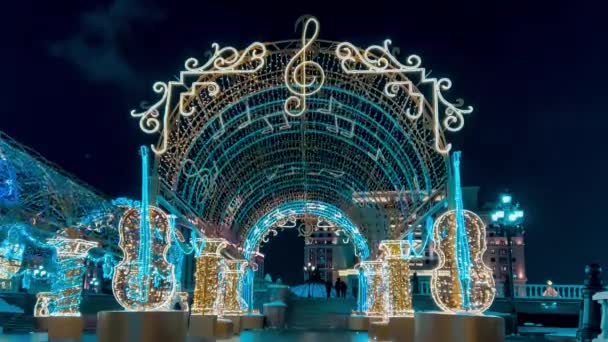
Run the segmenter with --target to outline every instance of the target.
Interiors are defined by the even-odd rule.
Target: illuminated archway
[[[338,208],[330,204],[316,201],[303,201],[286,202],[277,207],[263,216],[249,229],[243,245],[243,251],[247,259],[251,258],[257,250],[259,245],[263,238],[277,223],[293,217],[300,217],[306,215],[313,215],[324,219],[338,226],[345,232],[352,242],[355,250],[355,254],[362,260],[368,259],[370,255],[369,248],[366,239],[361,233],[358,227]]]

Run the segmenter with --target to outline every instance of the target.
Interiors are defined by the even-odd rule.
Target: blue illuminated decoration
[[[244,255],[249,260],[257,250],[260,242],[268,231],[279,222],[291,216],[296,216],[308,214],[319,217],[334,224],[344,230],[354,244],[355,252],[361,260],[365,260],[369,258],[369,250],[366,239],[361,233],[356,225],[339,209],[333,205],[317,201],[294,201],[281,204],[274,209],[263,216],[248,230],[246,238],[243,245]]]
[[[452,159],[453,161],[454,183],[454,187],[456,211],[456,262],[458,269],[460,284],[461,297],[463,302],[463,307],[468,309],[471,305],[470,300],[470,283],[471,285],[470,272],[471,264],[470,251],[467,231],[465,226],[464,213],[460,176],[460,151],[453,153]]]
[[[20,240],[19,232],[16,229],[14,225],[8,232],[7,238],[3,240],[0,246],[0,279],[10,279],[18,273],[21,267],[25,246]]]
[[[0,205],[13,205],[17,203],[19,199],[19,190],[15,171],[13,167],[2,153],[0,149]]]

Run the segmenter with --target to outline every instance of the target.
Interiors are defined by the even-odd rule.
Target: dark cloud
[[[165,13],[157,7],[147,4],[142,0],[114,0],[109,6],[83,13],[80,18],[80,26],[78,32],[63,40],[52,43],[48,49],[52,55],[70,62],[80,69],[86,79],[96,82],[111,82],[123,86],[131,86],[136,80],[136,74],[132,65],[128,59],[128,50],[135,41],[136,30],[142,25],[148,25],[157,23],[163,20]]]

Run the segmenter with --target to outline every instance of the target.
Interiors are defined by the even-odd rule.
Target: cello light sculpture
[[[435,246],[439,259],[438,267],[433,270],[431,281],[431,291],[433,299],[443,311],[457,313],[479,313],[488,309],[494,300],[495,294],[495,285],[491,270],[483,263],[482,256],[486,249],[485,232],[485,225],[479,216],[474,213],[463,208],[462,194],[460,184],[460,152],[455,152],[452,157],[453,162],[454,180],[455,210],[449,210],[438,218],[433,228],[433,235]]]
[[[125,211],[119,224],[119,246],[124,254],[123,260],[115,267],[112,283],[113,293],[119,304],[128,311],[149,311],[166,309],[174,297],[175,287],[174,266],[168,262],[166,258],[170,243],[170,228],[168,216],[159,208],[149,205],[148,188],[148,149],[142,146],[140,150],[142,161],[142,200],[139,208],[133,207]]]

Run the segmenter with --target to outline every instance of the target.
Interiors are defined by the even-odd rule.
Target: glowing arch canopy
[[[344,212],[361,227],[369,227],[357,219],[368,214],[361,207],[374,207],[379,212],[387,209],[380,203],[368,200],[359,194],[389,193],[396,197],[390,200],[402,221],[395,224],[386,224],[379,239],[391,239],[411,231],[407,223],[424,209],[433,195],[444,190],[447,180],[446,155],[451,147],[444,137],[444,132],[454,132],[463,128],[465,115],[473,111],[460,100],[449,102],[445,93],[453,85],[449,79],[430,77],[419,56],[411,55],[403,59],[396,57],[388,39],[384,44],[360,48],[348,43],[319,40],[320,24],[315,18],[307,17],[302,20],[301,39],[268,43],[255,42],[240,50],[213,44],[211,56],[206,63],[190,57],[176,81],[154,83],[153,89],[161,99],[141,111],[133,110],[130,115],[139,119],[142,132],[161,136],[152,150],[157,154],[161,196],[173,207],[212,225],[221,225],[244,240],[250,228],[270,210],[285,203],[296,201],[330,203]]]
[[[355,249],[355,253],[363,260],[369,259],[369,248],[366,239],[361,233],[358,227],[339,209],[333,205],[317,201],[293,201],[284,203],[260,218],[248,231],[243,247],[246,258],[250,258],[257,249],[260,242],[264,236],[273,227],[279,222],[291,217],[295,217],[305,215],[311,215],[319,217],[328,221],[342,228],[351,239]]]

